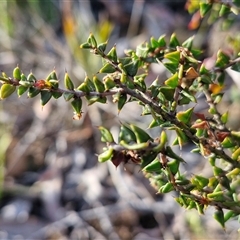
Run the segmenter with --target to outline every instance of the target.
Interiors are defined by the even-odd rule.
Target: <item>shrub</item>
[[[65,74],[64,81],[65,89],[59,88],[59,81],[55,69],[44,79],[37,79],[32,72],[27,76],[22,73],[18,65],[14,70],[11,78],[2,71],[0,95],[1,99],[5,99],[15,92],[20,96],[26,93],[30,99],[40,95],[41,105],[44,106],[52,98],[58,99],[62,97],[71,104],[74,112],[73,119],[80,119],[82,115],[82,99],[85,98],[89,105],[99,102],[103,104],[112,101],[116,103],[119,113],[127,102],[137,102],[142,109],[142,115],[150,115],[149,128],[159,128],[161,133],[158,138],[152,138],[148,132],[136,125],[121,123],[118,139],[114,139],[110,131],[103,126],[99,126],[102,142],[107,143],[102,152],[98,156],[99,162],[111,161],[116,167],[121,163],[125,164],[130,161],[141,165],[142,171],[159,193],[168,193],[173,191],[177,193],[176,201],[183,207],[187,209],[196,209],[202,215],[208,206],[215,207],[214,217],[224,229],[227,220],[239,216],[240,212],[239,196],[240,154],[240,132],[229,129],[226,125],[228,121],[228,111],[220,114],[218,107],[224,95],[223,91],[226,79],[226,69],[230,69],[240,72],[240,60],[237,48],[231,54],[219,48],[212,68],[208,68],[202,58],[202,51],[193,47],[193,36],[181,43],[173,33],[168,41],[165,36],[161,36],[157,39],[153,37],[147,42],[137,46],[136,50],[127,50],[125,57],[119,57],[116,50],[116,45],[106,52],[107,42],[99,43],[91,33],[86,42],[81,44],[80,48],[89,50],[103,59],[103,66],[91,79],[88,75],[79,86],[75,86],[67,72]],[[195,14],[189,26],[195,28],[204,16],[210,22],[214,22],[219,18],[224,17],[223,26],[229,25],[233,14],[238,14],[240,3],[236,0],[231,4],[218,1],[188,1],[188,11]],[[187,165],[187,160],[180,156],[172,146],[177,145],[181,150],[187,143],[195,146],[191,153],[193,157],[197,154],[203,156],[203,161],[208,162],[212,170],[212,176],[194,173],[190,176],[184,172],[182,166]],[[169,78],[162,82],[158,78],[147,84],[146,79],[149,74],[149,69],[153,63],[163,65],[169,73]],[[208,105],[208,113],[196,112],[195,107],[200,100],[199,94],[203,95]],[[168,141],[168,133],[175,134],[175,138],[173,142]],[[237,39],[232,39],[233,44]]]

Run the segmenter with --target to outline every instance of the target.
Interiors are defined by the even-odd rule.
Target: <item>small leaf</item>
[[[161,35],[163,36],[160,36],[158,40],[159,46],[160,47],[166,47],[165,35]]]
[[[74,97],[74,94],[73,93],[65,92],[64,91],[63,96],[66,101],[68,101]]]
[[[13,78],[19,81],[20,81],[21,77],[21,71],[19,67],[17,66],[18,67],[14,68],[13,73]]]
[[[157,157],[158,153],[154,152],[148,152],[146,153],[141,156],[141,161],[142,159],[141,164],[141,168],[143,168],[149,164]]]
[[[99,73],[114,73],[116,71],[115,67],[111,64],[107,62],[108,63],[105,63],[103,67],[99,70]]]
[[[117,63],[117,55],[116,46],[114,45],[108,53],[107,55],[108,59],[115,63]]]
[[[123,140],[124,141],[127,143],[137,142],[136,137],[134,133],[131,129],[124,125],[121,125],[119,136],[119,140],[118,140],[119,142]]]
[[[118,101],[118,111],[119,113],[125,104],[127,100],[127,94],[123,93],[121,94],[120,95]]]
[[[173,48],[177,48],[175,47],[180,46],[180,44],[177,38],[175,33],[173,33],[170,38],[169,47]]]
[[[182,46],[190,50],[192,49],[193,42],[194,38],[194,36],[193,36],[189,38],[182,43]]]
[[[46,81],[48,81],[52,79],[54,80],[58,80],[56,73],[56,71],[54,70],[47,76]]]
[[[19,97],[25,93],[27,91],[28,87],[22,86],[22,85],[18,87],[17,92],[17,93]]]
[[[173,87],[166,86],[164,86],[159,89],[162,94],[163,94],[166,99],[166,100],[171,101],[173,101],[173,97],[174,95],[175,89],[171,88]]]
[[[41,93],[41,96],[40,101],[42,106],[43,106],[51,99],[52,95],[52,93],[48,91],[41,91],[40,95]]]
[[[35,97],[36,96],[40,93],[40,89],[34,88],[35,87],[30,87],[28,93],[28,97],[31,98]]]
[[[71,103],[71,105],[73,109],[76,114],[80,114],[82,111],[81,112],[82,108],[82,99],[80,98],[75,98]]]
[[[231,65],[231,69],[235,71],[240,72],[240,63],[238,62],[232,66]]]
[[[16,86],[10,85],[12,84],[6,84],[6,83],[2,85],[0,89],[0,98],[3,99],[7,98],[8,97],[16,90]]]
[[[195,102],[196,104],[197,101],[195,97],[196,96],[194,96],[186,89],[185,89],[181,91],[181,95],[182,95],[190,99],[191,102]]]
[[[202,18],[207,14],[212,7],[213,4],[209,3],[207,3],[201,2],[200,5],[200,14]]]
[[[209,182],[209,179],[199,175],[195,175],[192,179],[192,183],[196,185],[200,188],[202,189],[203,188],[207,186]]]
[[[167,183],[160,188],[159,192],[162,193],[166,193],[170,192],[174,190],[174,187],[172,183],[170,182]]]
[[[66,89],[70,90],[74,90],[74,85],[67,72],[65,72],[64,83],[64,84],[66,88]]]
[[[91,33],[88,38],[87,42],[92,46],[90,47],[96,48],[97,46],[97,42],[93,34]]]
[[[103,80],[104,86],[106,90],[109,90],[115,87],[116,85],[116,84],[113,79],[107,76],[107,78],[106,76]]]
[[[155,160],[154,160],[149,164],[143,168],[143,171],[150,172],[158,172],[162,169],[162,165],[157,157]]]
[[[223,114],[222,113],[221,120],[224,125],[225,124],[227,123],[228,119],[228,111],[226,112]]]
[[[165,81],[165,84],[170,87],[172,88],[176,88],[178,85],[178,73],[176,72],[175,74],[170,77],[170,78]]]
[[[173,74],[175,74],[177,71],[178,67],[178,63],[166,62],[167,63],[163,63],[166,68]]]
[[[194,108],[189,108],[188,110],[184,111],[179,111],[176,116],[179,121],[185,123],[185,124],[189,124],[191,119]]]
[[[98,156],[98,161],[102,163],[112,159],[114,153],[114,149],[112,147],[108,147],[110,148],[99,155]]]
[[[217,53],[217,56],[216,67],[223,68],[229,63],[230,59],[230,57],[220,49]]]
[[[91,49],[92,48],[91,44],[90,44],[87,42],[86,42],[82,44],[81,43],[80,48],[85,49]]]
[[[61,97],[62,95],[62,93],[60,92],[52,92],[52,94],[53,98],[57,99]]]
[[[180,162],[178,160],[174,159],[173,160],[167,163],[167,166],[172,174],[174,175],[178,172],[179,168],[179,166]]]
[[[97,92],[101,93],[105,91],[105,89],[104,84],[96,77],[98,76],[94,76],[93,78],[93,82]]]
[[[104,53],[105,49],[106,51],[107,43],[108,43],[106,40],[106,42],[99,44],[97,48],[103,53]]]
[[[28,75],[27,80],[29,82],[35,83],[34,82],[36,81],[36,77],[34,76],[32,72]]]
[[[178,64],[180,59],[180,52],[178,51],[173,51],[175,52],[171,52],[164,55],[164,59],[165,58],[169,60],[173,63]]]
[[[222,208],[220,208],[218,207],[213,216],[215,219],[216,220],[220,223],[221,226],[225,229],[225,227],[224,214]]]
[[[140,58],[146,58],[148,55],[149,51],[149,47],[143,44],[139,45],[138,45],[136,49],[136,55]]]
[[[99,126],[98,129],[100,130],[101,134],[101,141],[104,142],[113,143],[114,141],[113,137],[110,131],[102,126]]]
[[[128,75],[133,77],[134,76],[137,74],[139,62],[140,61],[136,60],[134,61],[133,61],[128,64],[124,65],[124,68]]]
[[[227,6],[229,5],[223,4],[222,3],[219,13],[219,17],[223,17],[223,16],[228,14],[231,13],[231,7]]]
[[[225,137],[223,141],[221,143],[222,147],[225,148],[231,148],[235,146],[235,143],[230,139],[232,138],[226,137]]]
[[[145,131],[137,126],[136,126],[132,124],[130,126],[131,129],[134,133],[136,137],[137,143],[141,143],[146,142],[150,140],[151,141],[153,140]]]

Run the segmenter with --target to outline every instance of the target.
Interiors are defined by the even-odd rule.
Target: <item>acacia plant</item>
[[[240,64],[239,51],[232,54],[219,50],[212,68],[207,68],[202,57],[202,51],[193,47],[193,36],[181,43],[173,33],[168,41],[165,36],[161,36],[157,39],[153,37],[149,41],[137,46],[136,50],[127,50],[124,57],[118,57],[115,45],[107,52],[107,42],[99,44],[92,33],[86,41],[79,47],[85,49],[102,58],[103,65],[99,72],[92,77],[86,76],[84,81],[79,86],[75,86],[66,71],[64,79],[65,89],[59,88],[59,81],[55,69],[44,79],[39,80],[31,72],[27,77],[18,66],[14,69],[12,78],[2,71],[0,95],[1,99],[7,98],[16,91],[19,97],[26,93],[29,98],[33,98],[39,95],[42,107],[52,98],[58,99],[62,97],[71,104],[74,111],[74,119],[80,119],[83,113],[82,108],[82,100],[85,99],[89,105],[99,102],[104,104],[111,100],[116,104],[119,112],[129,102],[137,102],[142,109],[142,115],[149,115],[152,119],[149,123],[149,128],[159,128],[160,137],[154,139],[143,129],[136,125],[121,123],[117,142],[113,137],[110,131],[103,126],[98,127],[101,133],[101,141],[107,143],[102,152],[98,156],[99,162],[112,161],[116,168],[120,163],[125,164],[131,161],[141,166],[142,171],[159,193],[177,192],[175,200],[183,207],[187,209],[197,209],[201,215],[210,206],[215,208],[214,218],[224,227],[227,221],[240,215],[239,191],[240,175],[240,132],[227,128],[228,112],[219,113],[218,107],[224,94],[225,70],[230,68],[240,73]],[[188,10],[195,14],[192,24],[196,24],[205,17],[212,22],[224,17],[228,23],[231,15],[239,13],[240,1],[228,2],[210,1],[188,1]],[[193,173],[189,176],[182,170],[181,166],[186,164],[186,160],[174,151],[173,145],[179,145],[180,149],[186,144],[191,144],[196,147],[192,152],[193,158],[197,154],[203,156],[202,161],[208,162],[212,170],[212,176],[198,175]],[[145,80],[153,63],[163,65],[169,73],[170,78],[162,80],[156,79],[147,84]],[[196,112],[194,108],[198,104],[200,92],[204,97],[208,105],[208,113]],[[176,138],[174,142],[168,142],[168,133],[175,134]]]

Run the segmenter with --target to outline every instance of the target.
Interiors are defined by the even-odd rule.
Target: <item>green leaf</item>
[[[150,172],[158,172],[162,169],[162,165],[157,157],[155,160],[154,160],[149,164],[143,168],[143,171]]]
[[[166,155],[173,159],[174,159],[180,162],[185,162],[181,157],[174,152],[170,146],[167,146],[166,149]]]
[[[200,5],[200,14],[202,18],[207,14],[212,7],[213,4],[209,3],[207,3],[201,2]]]
[[[136,55],[141,58],[146,58],[148,55],[149,51],[149,47],[147,46],[146,45],[146,44],[140,44],[142,45],[138,45],[136,49]]]
[[[14,68],[13,73],[13,78],[19,81],[20,81],[21,77],[21,71],[19,67],[17,66],[18,67]]]
[[[131,129],[134,133],[136,137],[137,143],[141,143],[146,142],[150,140],[150,141],[154,141],[153,140],[144,130],[139,127],[132,124],[130,124],[130,127]]]
[[[104,84],[96,77],[98,76],[94,76],[93,79],[93,83],[95,87],[97,92],[101,93],[105,91],[105,89]]]
[[[151,46],[151,47],[156,49],[156,48],[160,47],[160,45],[158,41],[153,37],[150,38]]]
[[[108,53],[107,55],[108,59],[115,63],[117,63],[117,58],[118,60],[117,55],[116,46],[114,45]]]
[[[238,7],[240,7],[240,0],[233,0],[233,4],[237,6]]]
[[[179,121],[185,123],[185,124],[189,124],[191,119],[194,108],[192,107],[185,111],[179,111],[176,116]]]
[[[71,103],[71,105],[73,109],[76,114],[80,114],[82,111],[81,112],[82,108],[82,99],[80,98],[75,98]]]
[[[119,142],[123,140],[124,141],[127,143],[137,142],[136,137],[133,131],[125,125],[121,125],[119,136],[119,140],[118,140]]]
[[[70,90],[74,90],[74,85],[67,72],[65,72],[64,83],[66,89]]]
[[[228,119],[228,111],[226,112],[223,114],[222,113],[221,120],[224,125],[225,124],[227,123]]]
[[[164,59],[165,58],[169,60],[173,63],[178,64],[180,59],[180,52],[178,51],[173,51],[175,52],[171,52],[164,55]]]
[[[14,86],[10,84],[9,84],[6,83],[2,85],[0,89],[0,98],[3,99],[7,98],[8,97],[16,90],[16,86]]]
[[[87,42],[92,46],[90,47],[96,48],[97,46],[97,42],[93,34],[91,33],[88,38]]]
[[[182,43],[182,46],[190,50],[192,49],[193,42],[194,38],[194,36],[193,36],[189,38]]]
[[[28,87],[27,87],[20,85],[17,90],[17,93],[19,97],[25,93],[27,91]]]
[[[176,72],[175,74],[170,77],[170,78],[165,81],[165,84],[170,87],[172,88],[176,88],[177,87],[179,82],[178,81],[178,73]]]
[[[166,62],[162,64],[173,74],[175,74],[177,71],[178,67],[178,63]]]
[[[164,124],[164,120],[163,120],[159,117],[155,118],[157,119],[153,119],[151,123],[149,124],[148,129],[154,128],[155,127],[159,127],[163,122]]]
[[[112,135],[110,131],[102,126],[99,126],[98,129],[100,130],[101,134],[101,141],[103,142],[114,143],[114,140]]]
[[[232,140],[231,138],[227,137],[225,137],[223,141],[221,143],[222,147],[225,148],[231,148],[235,146],[236,145]]]
[[[170,38],[169,47],[173,48],[177,48],[175,47],[180,46],[180,44],[177,38],[175,33],[173,33]]]
[[[34,88],[35,87],[30,87],[28,93],[28,97],[31,98],[35,97],[36,96],[40,93],[40,89]]]
[[[97,48],[98,48],[103,54],[105,50],[106,50],[107,44],[109,42],[105,41],[107,42],[101,43],[99,44]]]
[[[159,46],[160,47],[166,47],[165,35],[161,35],[158,40]]]
[[[41,91],[40,95],[41,95],[40,101],[42,106],[43,106],[51,99],[52,95],[52,93],[48,91]]]
[[[137,143],[129,144],[122,140],[123,141],[121,141],[118,143],[126,149],[129,150],[143,150],[149,147],[149,142]]]
[[[220,224],[225,230],[225,227],[224,214],[222,208],[218,208],[213,215],[213,216],[215,219],[216,220],[220,223]]]
[[[112,78],[107,76],[107,77],[104,78],[103,81],[106,92],[107,91],[115,87],[116,85],[116,84]]]
[[[172,174],[174,175],[178,172],[180,163],[177,159],[173,159],[173,160],[167,163],[167,166]]]
[[[222,68],[228,64],[230,60],[230,57],[220,49],[217,53],[217,56],[216,67]]]
[[[127,94],[123,93],[121,94],[120,95],[118,101],[118,111],[119,113],[125,104],[127,100]]]
[[[146,153],[141,156],[141,161],[142,159],[141,164],[141,168],[143,168],[149,164],[157,157],[158,153],[154,152],[148,152]]]
[[[240,62],[238,62],[232,66],[231,65],[231,69],[235,71],[240,72]]]
[[[219,17],[223,17],[225,15],[229,15],[227,14],[231,13],[231,7],[225,4],[222,4],[219,12]]]
[[[209,182],[209,179],[199,175],[195,175],[192,179],[192,183],[196,185],[201,189],[207,186]]]
[[[48,81],[52,79],[55,80],[59,80],[57,78],[56,71],[54,70],[46,77],[46,81]]]
[[[107,62],[108,63],[105,63],[103,67],[99,70],[99,73],[114,73],[116,71],[115,67],[111,64]]]
[[[65,92],[64,91],[63,96],[66,101],[68,101],[74,97],[74,94],[73,93]]]
[[[140,61],[136,60],[134,61],[133,61],[128,64],[124,65],[124,68],[128,75],[133,77],[134,76],[137,74],[139,62]]]
[[[181,91],[181,95],[182,95],[188,98],[191,102],[195,102],[196,104],[197,101],[195,97],[196,96],[194,96],[187,90],[185,89]]]
[[[62,93],[60,92],[52,92],[52,94],[53,98],[57,99],[61,97],[62,95]]]
[[[91,49],[92,48],[91,44],[90,44],[87,42],[86,42],[82,44],[81,43],[80,48],[85,49]]]
[[[98,156],[98,161],[102,163],[112,159],[112,158],[114,154],[114,149],[112,147],[108,147],[110,148],[108,149],[99,155]]]
[[[166,193],[170,192],[174,190],[174,187],[172,183],[170,182],[167,183],[160,188],[159,191],[161,193]]]
[[[173,101],[173,97],[174,95],[175,89],[171,88],[173,87],[166,86],[164,86],[159,89],[162,94],[163,94],[166,99],[166,100],[171,101]]]

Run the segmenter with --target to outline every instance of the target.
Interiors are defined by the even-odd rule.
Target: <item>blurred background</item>
[[[136,122],[145,129],[148,125],[147,118],[140,117],[141,109],[134,104],[127,104],[118,116],[116,107],[112,104],[95,104],[89,107],[83,106],[83,118],[78,121],[73,120],[71,107],[64,99],[52,100],[42,109],[39,98],[29,99],[12,95],[7,101],[0,101],[0,239],[130,239],[140,240],[155,239],[240,239],[237,233],[238,223],[233,221],[228,224],[226,233],[212,218],[211,210],[201,217],[195,210],[186,212],[177,205],[172,194],[164,196],[157,194],[142,174],[139,167],[130,163],[116,169],[112,163],[98,164],[96,153],[101,152],[103,146],[96,126],[102,125],[111,129],[117,137],[120,122]],[[191,17],[185,9],[185,1],[143,0],[74,0],[70,1],[60,0],[37,1],[27,0],[1,0],[0,5],[1,18],[0,25],[0,69],[11,76],[13,68],[18,64],[26,76],[31,72],[39,79],[44,79],[55,68],[61,84],[66,69],[74,82],[79,86],[87,73],[91,78],[101,67],[101,59],[79,48],[80,43],[85,42],[91,31],[99,42],[105,42],[108,38],[109,48],[116,43],[119,55],[123,55],[125,49],[133,48],[153,36],[157,38],[164,33],[168,36],[175,31],[181,41],[196,33],[196,45],[206,49],[206,55],[213,56],[217,48],[217,41],[212,39],[217,36],[218,30],[206,26],[196,30],[187,29]],[[238,88],[230,87],[222,108],[235,109],[232,126],[237,129],[239,122]],[[205,170],[205,166],[198,156],[194,159],[187,155],[192,162],[188,170],[190,174],[194,169]],[[164,80],[166,73],[161,67],[153,65],[149,77],[149,82],[159,75]],[[230,86],[236,86],[230,78]],[[159,134],[154,130],[153,134]]]

